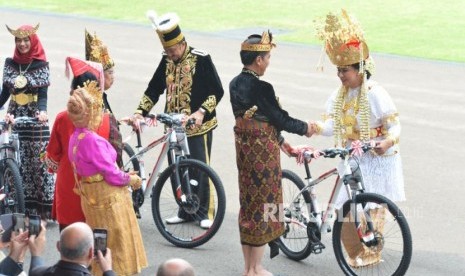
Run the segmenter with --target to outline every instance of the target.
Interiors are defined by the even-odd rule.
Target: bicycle
[[[165,125],[165,133],[161,137],[150,142],[146,147],[142,148],[141,136],[140,132],[136,130],[132,132],[137,136],[136,154],[125,138],[123,157],[124,171],[136,170],[142,179],[142,188],[132,192],[134,207],[140,218],[139,208],[143,205],[145,198],[149,192],[152,199],[152,215],[156,226],[164,238],[176,246],[184,248],[191,248],[199,246],[210,240],[219,229],[224,218],[226,203],[226,199],[223,186],[219,177],[211,167],[200,161],[188,158],[190,154],[183,121],[184,114],[168,114],[163,113],[155,115],[149,115],[150,118],[155,119]],[[146,175],[143,157],[146,153],[162,143],[162,148],[151,174]],[[209,210],[202,210],[199,198],[194,191],[204,178],[205,183],[209,183],[210,192],[209,205]],[[168,224],[166,219],[177,215],[180,208],[190,216],[193,220],[177,224]],[[212,220],[212,225],[208,228],[200,228],[197,221],[207,216]],[[160,173],[164,160],[168,154],[173,162]],[[127,119],[119,121],[128,124]],[[187,122],[186,128],[191,122]]]
[[[24,213],[25,209],[24,190],[22,182],[22,178],[20,172],[21,159],[19,145],[19,139],[18,134],[13,131],[10,123],[0,119],[0,191],[4,196],[0,203],[0,214],[11,213]],[[37,123],[37,119],[29,117],[17,117],[14,122],[33,123]]]
[[[364,192],[364,188],[360,170],[357,160],[349,157],[356,148],[333,148],[320,151],[316,154],[306,150],[303,153],[307,184],[294,172],[287,170],[282,170],[282,182],[283,192],[285,233],[279,238],[278,244],[282,252],[290,258],[297,261],[307,258],[311,253],[320,254],[326,247],[321,241],[321,235],[326,232],[333,232],[332,236],[333,248],[337,262],[342,270],[347,275],[373,274],[382,275],[404,275],[409,267],[412,253],[412,240],[410,230],[406,218],[398,207],[390,200],[378,194]],[[378,254],[380,262],[369,265],[351,266],[348,262],[348,255],[353,249],[347,243],[343,243],[342,232],[343,224],[347,227],[354,227],[360,241],[353,245],[359,249],[362,248],[371,254]],[[341,162],[338,166],[322,174],[316,179],[312,179],[308,162],[320,154],[327,158],[341,157]],[[335,175],[338,175],[331,193],[326,211],[320,211],[316,194],[316,185]],[[335,202],[344,186],[349,198],[338,212],[332,230],[331,225]],[[368,145],[363,145],[359,150],[366,152],[373,148]],[[376,223],[383,215],[376,217],[384,211],[384,225]]]

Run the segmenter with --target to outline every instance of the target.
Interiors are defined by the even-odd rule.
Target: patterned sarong
[[[275,128],[266,122],[237,118],[234,130],[235,134],[236,156],[238,171],[240,198],[239,227],[241,243],[254,246],[260,246],[274,240],[283,234],[284,230],[282,207],[282,196],[280,156],[280,149],[277,138],[277,132]]]

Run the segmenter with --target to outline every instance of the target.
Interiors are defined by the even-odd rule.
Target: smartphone
[[[40,233],[41,227],[41,220],[40,216],[36,215],[29,215],[28,223],[29,235],[29,236],[33,235],[37,235],[36,236]]]
[[[25,230],[25,215],[20,213],[14,213],[13,215],[14,231],[18,232],[19,233],[21,228],[24,232]]]
[[[11,213],[7,213],[9,214],[4,214],[0,215],[0,219],[2,228],[1,240],[4,244],[5,243],[9,242],[11,238],[11,234],[13,230],[14,225],[13,220],[13,214]]]
[[[98,229],[98,228],[93,230],[94,238],[94,255],[98,256],[97,255],[97,251],[100,250],[104,256],[106,254],[107,242],[107,230],[105,229]]]

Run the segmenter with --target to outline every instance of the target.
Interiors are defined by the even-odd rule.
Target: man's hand
[[[97,257],[96,255],[97,262],[99,265],[103,273],[104,272],[112,270],[111,251],[109,248],[106,248],[106,253],[104,257],[102,253],[99,249],[97,252]]]
[[[46,243],[46,227],[42,223],[40,232],[37,237],[36,235],[30,235],[28,242],[29,248],[32,256],[42,256],[43,253],[45,249]]]
[[[21,229],[19,234],[17,234],[14,230],[12,233],[10,245],[10,253],[9,255],[11,259],[13,259],[16,263],[21,262],[21,264],[24,260],[24,257],[27,249],[28,241],[28,231],[23,232]]]
[[[201,126],[203,122],[204,117],[204,113],[202,111],[198,110],[197,111],[190,115],[189,118],[190,119],[194,119],[195,121],[195,125],[192,125],[192,128]]]
[[[138,131],[142,133],[141,122],[144,122],[144,118],[141,114],[135,113],[132,117],[131,119],[133,128]]]

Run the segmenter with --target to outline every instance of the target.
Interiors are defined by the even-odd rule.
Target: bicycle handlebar
[[[148,114],[153,118],[156,116],[156,119],[169,127],[177,126],[179,127],[183,125],[185,116],[184,114],[174,114],[160,113],[156,115],[153,114]],[[193,119],[188,119],[185,126],[186,128],[190,126],[195,124],[195,120]]]
[[[357,149],[353,147],[349,147],[347,148],[330,148],[318,151],[319,154],[315,154],[314,152],[309,151],[305,151],[303,154],[306,160],[309,160],[315,158],[319,156],[322,156],[326,158],[333,158],[337,157],[344,158],[348,155],[352,154],[352,153]],[[360,150],[364,153],[374,148],[375,147],[371,146],[368,142],[368,144],[363,144],[360,148]]]

